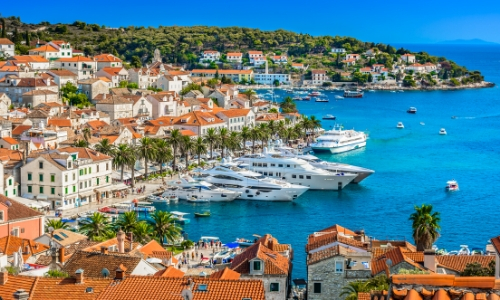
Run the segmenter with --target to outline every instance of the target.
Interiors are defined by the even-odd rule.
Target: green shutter
[[[28,186],[28,193],[31,193],[32,191],[32,186]]]
[[[98,177],[96,181],[97,185],[99,185],[99,179]]]
[[[54,195],[55,195],[55,187],[51,187],[51,194]]]
[[[55,175],[53,174],[51,174],[51,182],[55,182]]]
[[[65,194],[68,194],[68,187],[66,187],[65,190]]]
[[[109,176],[106,176],[106,183],[110,182],[109,181]]]
[[[13,194],[16,195],[16,189],[13,189]]]
[[[8,196],[8,191],[6,190],[5,192],[5,196]]]
[[[43,182],[43,174],[39,174],[39,181],[42,182]]]
[[[73,192],[76,192],[76,186],[73,186]]]
[[[28,173],[28,181],[31,181],[32,179],[32,174],[30,173]]]
[[[80,169],[80,176],[84,175],[83,174],[83,169]]]
[[[42,195],[44,191],[44,187],[42,186],[39,187],[39,191]]]

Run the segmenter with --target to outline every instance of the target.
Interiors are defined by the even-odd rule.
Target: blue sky
[[[198,0],[182,1],[155,1],[151,0],[133,1],[127,0],[117,1],[89,0],[82,2],[60,1],[44,2],[28,0],[19,5],[3,5],[0,12],[4,16],[20,16],[23,22],[36,23],[47,21],[54,23],[70,23],[76,20],[114,27],[134,25],[134,26],[185,25],[240,26],[266,30],[283,29],[315,35],[331,35],[350,36],[366,41],[389,43],[431,43],[446,40],[479,38],[485,40],[500,43],[500,1],[494,0],[464,1],[436,0],[404,1],[388,0],[368,1],[364,0],[354,1],[322,0],[296,1],[202,1]]]

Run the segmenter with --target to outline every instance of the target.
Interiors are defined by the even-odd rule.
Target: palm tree
[[[60,219],[50,219],[46,221],[45,226],[45,230],[46,232],[50,231],[47,229],[51,227],[55,230],[58,229],[68,229],[69,227],[67,224],[67,222],[64,222]]]
[[[173,157],[172,168],[175,173],[176,167],[176,158],[177,150],[179,146],[182,141],[182,135],[179,129],[175,129],[171,131],[170,135],[169,142],[172,146],[173,150]]]
[[[206,146],[203,140],[203,138],[199,137],[198,137],[195,142],[194,145],[194,150],[198,158],[198,166],[201,166],[201,155],[206,154],[207,151]]]
[[[210,147],[210,160],[214,159],[213,158],[213,145],[217,143],[218,141],[218,136],[216,131],[215,128],[210,128],[208,129],[207,130],[207,134],[206,134],[204,139],[206,143],[209,143]]]
[[[158,151],[155,161],[160,164],[160,174],[163,174],[163,164],[165,164],[173,159],[171,148],[168,142],[164,139],[157,139],[155,140]],[[162,176],[162,181],[163,179],[163,175]]]
[[[175,224],[176,219],[169,212],[156,210],[151,216],[152,220],[153,231],[158,241],[163,245],[164,243],[169,241],[173,243],[180,235],[181,228]]]
[[[421,204],[423,205],[421,207],[415,206],[415,212],[411,214],[409,220],[412,220],[413,237],[415,241],[417,247],[417,251],[423,251],[432,247],[433,243],[437,240],[440,235],[438,231],[440,230],[440,216],[439,212],[432,212],[432,205]]]
[[[134,241],[144,245],[150,241],[151,241],[153,234],[153,227],[148,222],[144,221],[139,221],[135,226],[132,231],[134,235]]]
[[[105,138],[100,141],[94,146],[94,149],[99,152],[106,155],[113,155],[114,149],[115,148],[113,144],[110,143],[109,139]]]
[[[267,127],[271,137],[274,136],[274,135],[277,131],[278,124],[273,120],[271,120],[267,123]]]
[[[314,115],[312,116],[311,116],[309,120],[310,120],[310,124],[312,128],[310,129],[314,129],[314,131],[319,128],[321,128],[321,120],[317,119]]]
[[[182,136],[182,143],[181,141],[180,145],[181,157],[182,155],[185,159],[186,169],[187,170],[189,166],[189,155],[190,151],[194,150],[194,143],[192,139],[188,136]]]
[[[340,296],[341,297],[345,296],[344,300],[357,300],[358,298],[358,293],[367,292],[369,291],[369,289],[366,281],[358,280],[350,282],[345,286],[343,287],[342,288]]]
[[[256,126],[255,126],[250,130],[250,134],[252,141],[252,154],[256,153],[255,152],[255,141],[260,139],[261,133],[259,130],[260,129]]]
[[[221,158],[224,158],[224,149],[226,148],[227,144],[227,140],[229,137],[229,131],[227,128],[223,127],[219,129],[219,140],[221,147]]]
[[[259,137],[262,142],[262,152],[264,148],[266,145],[267,147],[267,143],[270,137],[270,132],[266,123],[261,123],[258,128],[259,132]]]
[[[130,165],[130,161],[132,156],[131,153],[131,149],[128,144],[122,143],[123,144],[119,144],[115,151],[114,150],[113,164],[116,168],[121,168],[121,175],[120,180],[123,181],[124,174],[124,170],[125,166]]]
[[[91,137],[92,133],[91,135],[91,129],[88,127],[87,127],[82,130],[83,136],[84,139],[86,143],[86,147],[90,146],[89,145],[89,141]]]
[[[251,89],[246,89],[248,90],[243,91],[242,94],[246,95],[248,98],[250,102],[250,106],[253,106],[253,99],[256,94],[256,92],[255,91]]]
[[[241,140],[242,138],[243,147],[244,151],[246,148],[246,141],[250,139],[251,137],[251,131],[249,127],[245,126],[244,126],[241,131],[240,134]]]
[[[295,128],[291,127],[288,127],[290,128],[285,128],[279,131],[279,134],[281,138],[283,138],[285,143],[288,143],[289,140],[295,139],[298,135],[298,133],[296,133],[301,131],[297,131]]]
[[[110,223],[105,215],[96,211],[90,218],[85,220],[81,221],[79,231],[83,234],[87,236],[90,240],[97,241],[105,237],[107,237],[113,234]]]
[[[229,136],[227,142],[228,149],[234,152],[236,150],[240,150],[241,148],[241,138],[239,133],[234,131],[232,131]]]
[[[75,146],[73,147],[86,147],[87,143],[85,140],[76,140],[73,145]]]
[[[155,140],[149,137],[144,137],[140,139],[140,143],[137,150],[138,150],[139,157],[144,160],[145,173],[144,174],[145,178],[149,177],[148,176],[148,161],[151,161],[155,159],[157,154],[157,149],[156,145]]]
[[[117,229],[120,228],[125,232],[133,232],[134,229],[138,222],[139,222],[137,214],[135,211],[130,211],[120,215],[118,219],[115,223],[115,226]]]
[[[131,169],[131,187],[134,188],[135,186],[135,169],[138,158],[138,147],[135,145],[130,145],[129,148],[129,156],[128,165]]]

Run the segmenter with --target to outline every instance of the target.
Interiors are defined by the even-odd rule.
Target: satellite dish
[[[48,228],[49,233],[52,233],[54,231],[54,227],[51,226],[49,227]]]
[[[182,296],[184,300],[191,300],[193,299],[193,295],[191,290],[185,289],[181,292],[181,296]]]
[[[387,259],[386,262],[387,266],[390,267],[394,264],[393,263],[391,259]]]
[[[110,273],[108,269],[107,268],[103,268],[101,271],[102,276],[105,278],[109,277]]]
[[[5,203],[8,207],[12,206],[12,204],[8,199]]]

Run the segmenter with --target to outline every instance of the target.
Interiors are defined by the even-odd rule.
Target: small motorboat
[[[415,107],[410,107],[407,111],[407,113],[414,114],[416,114],[417,110]]]
[[[420,125],[425,125],[425,123],[424,122],[420,122]]]
[[[368,92],[375,92],[375,90],[371,89],[373,90],[368,90]]]
[[[395,90],[393,90],[389,92],[393,93],[397,93],[396,92]]]
[[[186,199],[187,202],[198,203],[206,203],[210,202],[210,200],[206,198],[199,197],[196,195],[192,195],[191,197]]]
[[[453,119],[457,119],[457,117],[455,116],[450,117]]]
[[[460,245],[461,249],[458,251],[458,255],[471,255],[471,251],[469,250],[468,245]]]
[[[292,99],[295,101],[302,101],[302,98],[299,96],[297,96]]]
[[[459,190],[459,186],[457,182],[458,181],[453,180],[449,180],[451,181],[448,181],[445,189],[448,191],[457,191]]]
[[[235,244],[236,243],[237,243],[241,246],[244,247],[248,247],[254,244],[254,242],[248,239],[240,238],[236,238]]]
[[[397,92],[403,93],[405,91],[403,90],[398,90]]]
[[[314,91],[315,92],[311,92],[309,95],[309,96],[316,97],[322,95],[318,92]]]
[[[304,101],[310,101],[311,97],[307,96],[301,99]]]
[[[328,114],[324,116],[321,118],[324,120],[336,120],[336,117],[330,114]]]
[[[211,215],[212,214],[208,211],[206,211],[201,213],[199,212],[195,212],[194,215],[196,217],[210,217]]]
[[[335,99],[344,99],[344,97],[339,95],[337,95],[336,94]]]
[[[397,127],[397,128],[402,129],[404,129],[404,126],[402,122],[398,122]]]
[[[329,102],[329,100],[327,99],[321,99],[319,98],[314,101],[316,102]]]
[[[441,128],[439,132],[440,135],[447,135],[447,133],[445,129],[443,128]]]
[[[479,248],[472,248],[471,253],[471,255],[484,255],[484,253],[483,249]]]

